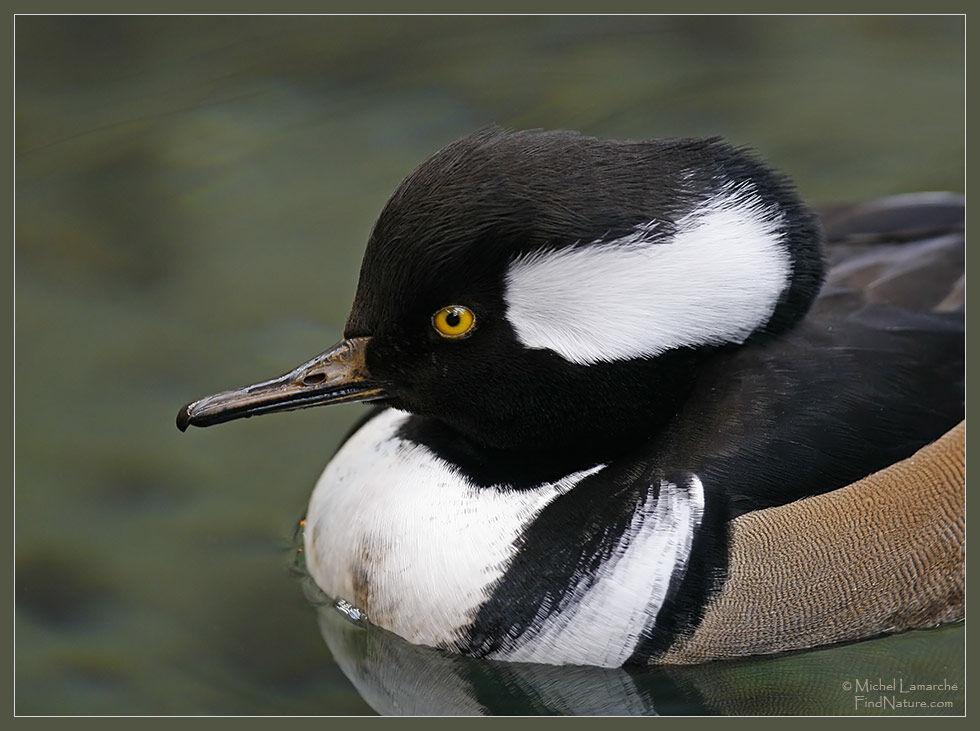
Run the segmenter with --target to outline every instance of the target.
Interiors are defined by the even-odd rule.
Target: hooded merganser
[[[568,132],[506,132],[492,127],[454,142],[418,167],[393,193],[371,233],[343,342],[279,378],[194,401],[177,415],[181,430],[258,414],[350,401],[378,402],[331,460],[314,490],[305,521],[305,562],[311,577],[340,608],[416,643],[498,660],[613,666],[787,650],[962,617],[962,507],[944,509],[942,561],[903,531],[887,567],[929,590],[881,603],[874,575],[842,581],[863,608],[843,632],[780,631],[779,606],[764,643],[684,654],[733,583],[738,520],[801,504],[815,534],[839,527],[841,543],[876,536],[874,511],[863,511],[859,528],[833,519],[845,503],[830,496],[932,443],[963,420],[962,200],[952,195],[903,198],[829,212],[826,263],[820,223],[784,179],[748,153],[714,138],[611,142]],[[752,544],[761,562],[805,572],[805,542],[781,541],[778,531]],[[800,605],[820,600],[796,588]],[[769,592],[764,576],[749,592]]]

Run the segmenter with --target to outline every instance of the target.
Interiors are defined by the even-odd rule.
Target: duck
[[[798,650],[963,619],[964,253],[962,196],[919,193],[813,212],[788,180],[750,151],[717,138],[601,139],[574,132],[488,127],[456,140],[420,164],[391,194],[370,234],[342,341],[280,377],[192,401],[176,417],[180,431],[257,415],[337,403],[366,402],[369,408],[330,460],[312,493],[302,529],[306,572],[340,612],[419,645],[486,660],[607,667],[690,663]]]

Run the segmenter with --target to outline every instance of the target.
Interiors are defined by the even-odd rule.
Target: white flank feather
[[[573,598],[561,612],[549,615],[530,633],[532,637],[513,650],[495,655],[497,659],[555,664],[584,664],[618,668],[628,659],[645,629],[653,625],[666,596],[671,578],[676,570],[685,570],[690,554],[694,533],[702,518],[704,507],[704,493],[701,481],[694,475],[688,488],[662,481],[658,498],[651,495],[635,515],[629,528],[621,538],[610,559],[601,567],[598,577],[583,580],[573,592]]]

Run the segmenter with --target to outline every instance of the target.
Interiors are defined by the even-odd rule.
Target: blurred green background
[[[963,190],[963,17],[65,17],[19,16],[16,20],[16,701],[19,714],[322,714],[371,712],[332,660],[290,567],[292,532],[322,466],[362,407],[348,406],[271,416],[180,434],[173,425],[177,408],[192,398],[282,373],[338,339],[355,286],[363,246],[375,216],[396,184],[421,160],[450,141],[490,122],[510,127],[571,128],[609,138],[718,135],[750,147],[795,179],[805,199],[821,203],[924,190]],[[941,633],[949,651],[925,654],[920,671],[962,675],[958,628]],[[905,640],[874,640],[875,653],[916,665]],[[755,661],[750,676],[778,682],[779,666]],[[822,711],[847,713],[835,687]],[[844,677],[854,662],[854,650],[840,654]]]

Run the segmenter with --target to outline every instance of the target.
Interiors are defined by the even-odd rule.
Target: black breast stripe
[[[693,632],[701,621],[707,603],[721,588],[726,577],[728,562],[728,525],[730,514],[724,493],[703,484],[705,505],[701,523],[696,527],[690,553],[685,566],[671,577],[667,594],[653,625],[646,630],[625,665],[646,665],[666,652],[679,636]],[[691,476],[678,475],[667,478],[677,484],[691,484]]]
[[[550,617],[564,608],[574,599],[576,590],[580,593],[591,586],[632,522],[635,513],[643,505],[651,491],[659,493],[659,480],[652,480],[648,472],[641,476],[623,469],[607,468],[585,478],[569,492],[557,498],[545,507],[517,541],[517,552],[503,575],[491,588],[492,593],[474,617],[469,634],[457,649],[462,652],[479,657],[520,647],[522,636],[532,635]]]

